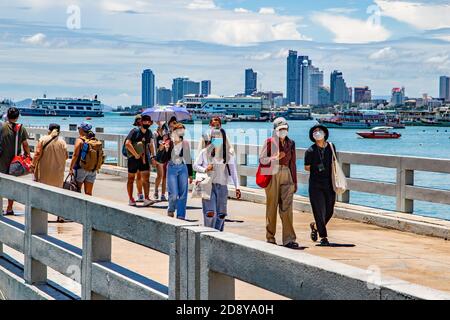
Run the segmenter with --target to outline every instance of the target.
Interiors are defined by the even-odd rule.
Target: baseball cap
[[[282,117],[278,117],[280,118],[276,118],[273,123],[274,130],[289,129],[289,127],[288,123],[286,119]]]
[[[82,122],[79,126],[78,128],[83,130],[84,132],[88,132],[92,130],[92,125],[86,122]]]

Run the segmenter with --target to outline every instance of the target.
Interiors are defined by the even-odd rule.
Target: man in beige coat
[[[48,135],[41,137],[38,142],[33,160],[31,169],[35,177],[35,181],[49,185],[62,188],[64,181],[64,175],[66,163],[68,156],[67,147],[65,141],[59,137],[60,130],[60,126],[56,124],[49,124],[49,131]],[[65,222],[62,218],[58,217],[58,222]]]

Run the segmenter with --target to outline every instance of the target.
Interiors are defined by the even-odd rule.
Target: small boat
[[[86,117],[86,120],[92,120],[92,118],[90,117]]]
[[[357,134],[363,138],[372,139],[397,139],[401,137],[401,134],[389,131],[393,129],[393,127],[376,127],[371,130],[372,131],[362,132],[357,132]]]

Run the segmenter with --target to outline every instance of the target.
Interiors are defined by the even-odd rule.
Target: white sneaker
[[[133,198],[129,200],[129,206],[134,206],[135,208],[136,204],[136,202]]]
[[[146,207],[153,205],[155,202],[151,200],[147,199],[145,199],[143,203],[143,206]]]
[[[135,201],[140,203],[144,202],[144,195],[143,194],[139,194],[138,197],[139,198]]]

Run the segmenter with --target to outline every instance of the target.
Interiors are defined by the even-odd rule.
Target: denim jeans
[[[202,200],[203,213],[204,217],[204,226],[209,227],[222,231],[224,230],[224,224],[227,213],[228,188],[226,185],[222,185],[213,183],[212,187],[210,200]]]
[[[186,210],[188,191],[188,170],[185,164],[176,165],[171,162],[169,162],[167,170],[167,179],[168,201],[168,212],[173,212],[177,211],[177,218],[185,219],[186,214]]]

